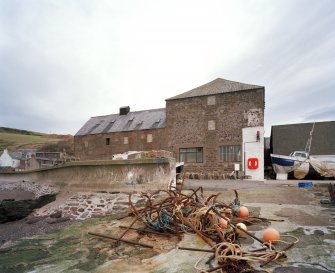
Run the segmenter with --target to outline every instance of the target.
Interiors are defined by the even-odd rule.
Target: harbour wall
[[[56,186],[63,188],[72,188],[85,190],[124,191],[128,192],[133,191],[141,191],[150,190],[167,189],[170,183],[176,179],[175,162],[174,158],[148,158],[144,159],[120,160],[105,160],[83,161],[71,162],[50,168],[46,168],[30,171],[14,172],[6,173],[4,172],[0,173],[0,181],[12,182],[23,181],[27,181]]]

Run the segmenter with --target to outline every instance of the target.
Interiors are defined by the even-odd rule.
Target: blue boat
[[[294,165],[294,159],[278,155],[271,154],[272,164],[280,165],[281,166],[290,167]]]
[[[294,176],[299,179],[302,179],[308,174],[309,170],[309,163],[308,156],[303,155],[305,154],[299,154],[303,152],[295,152],[298,154],[293,154],[293,153],[289,156],[280,155],[276,154],[270,154],[273,168],[276,174],[276,178],[279,180],[286,180],[288,176],[288,173],[294,171]]]

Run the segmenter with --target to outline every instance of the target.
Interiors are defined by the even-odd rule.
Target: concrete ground
[[[78,272],[82,273],[89,272],[103,273],[118,272],[151,272],[155,273],[196,272],[194,265],[200,259],[207,260],[203,253],[178,250],[177,246],[184,246],[201,248],[206,246],[194,235],[186,235],[180,243],[174,238],[167,240],[157,239],[144,236],[139,239],[152,244],[157,244],[157,249],[148,250],[123,244],[117,247],[111,247],[111,241],[93,238],[87,235],[88,231],[120,235],[119,225],[129,225],[133,219],[129,217],[122,220],[117,220],[117,216],[97,218],[78,222],[57,232],[53,232],[41,236],[26,238],[17,243],[9,244],[0,249],[0,272]],[[251,216],[257,216],[272,220],[268,222],[261,222],[248,226],[248,230],[260,239],[265,228],[269,226],[276,228],[280,233],[283,240],[292,242],[292,238],[284,235],[293,236],[300,241],[287,252],[287,258],[270,264],[263,268],[255,267],[260,272],[287,273],[318,273],[335,272],[335,207],[330,204],[321,204],[320,200],[329,200],[328,184],[335,181],[313,181],[313,187],[307,188],[298,188],[298,180],[279,181],[273,180],[264,181],[220,180],[187,180],[184,184],[184,189],[203,187],[205,196],[219,192],[218,201],[229,203],[235,198],[234,189],[237,190],[241,203],[249,208]],[[248,237],[241,246],[257,245],[259,243]],[[130,235],[139,238],[137,233]]]
[[[251,214],[259,212],[259,216],[270,219],[280,219],[284,222],[271,221],[270,226],[276,228],[280,233],[297,237],[299,241],[292,249],[287,252],[288,256],[287,260],[279,266],[273,265],[271,271],[277,273],[285,273],[292,272],[296,273],[329,272],[335,272],[335,206],[330,204],[321,204],[330,200],[328,189],[328,183],[335,185],[335,181],[328,180],[320,181],[308,181],[313,183],[313,187],[305,188],[298,188],[298,182],[308,182],[301,180],[289,180],[281,181],[275,180],[257,181],[235,180],[186,180],[183,189],[196,189],[200,186],[204,187],[205,192],[220,192],[221,200],[232,200],[234,197],[233,189],[237,189],[241,203],[246,206],[251,210]],[[252,231],[257,237],[262,238],[262,232],[266,226],[257,226],[251,226]]]
[[[299,182],[311,182],[315,185],[335,184],[335,180],[266,180],[262,181],[248,180],[205,180],[187,179],[184,183],[183,189],[188,189],[192,188],[195,189],[201,186],[206,190],[210,191],[212,190],[217,191],[215,190],[235,189],[258,188],[265,187],[269,188],[272,187],[295,186],[297,187]]]

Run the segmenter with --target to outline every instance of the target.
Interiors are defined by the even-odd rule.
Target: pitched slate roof
[[[14,151],[16,152],[11,152],[7,150],[8,155],[13,159],[19,160],[24,159],[22,152]],[[1,157],[4,152],[3,150],[1,153],[0,151],[0,155]]]
[[[104,116],[99,116],[90,118],[84,125],[76,134],[76,136],[105,133],[142,130],[151,129],[165,128],[166,122],[166,112],[164,107],[160,109],[156,109],[140,111],[130,112],[126,115],[113,114]]]
[[[16,151],[14,152],[9,152],[9,155],[14,159],[19,160],[23,159],[23,155],[22,152],[18,152]]]
[[[203,96],[219,94],[246,90],[250,90],[254,89],[265,88],[262,86],[242,83],[223,79],[219,78],[216,79],[208,83],[196,88],[178,95],[170,98],[166,99],[166,101],[171,100],[183,99],[186,98]]]

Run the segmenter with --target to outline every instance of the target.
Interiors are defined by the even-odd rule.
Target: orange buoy
[[[275,229],[270,227],[271,228],[268,228],[264,231],[263,236],[263,241],[266,242],[271,242],[272,244],[276,244],[279,239],[280,241],[280,236],[279,232]]]
[[[219,223],[219,227],[223,229],[227,229],[228,223],[225,219],[221,218],[220,217]]]
[[[249,211],[247,207],[243,206],[241,206],[238,211],[238,216],[242,218],[245,218],[249,216]]]

